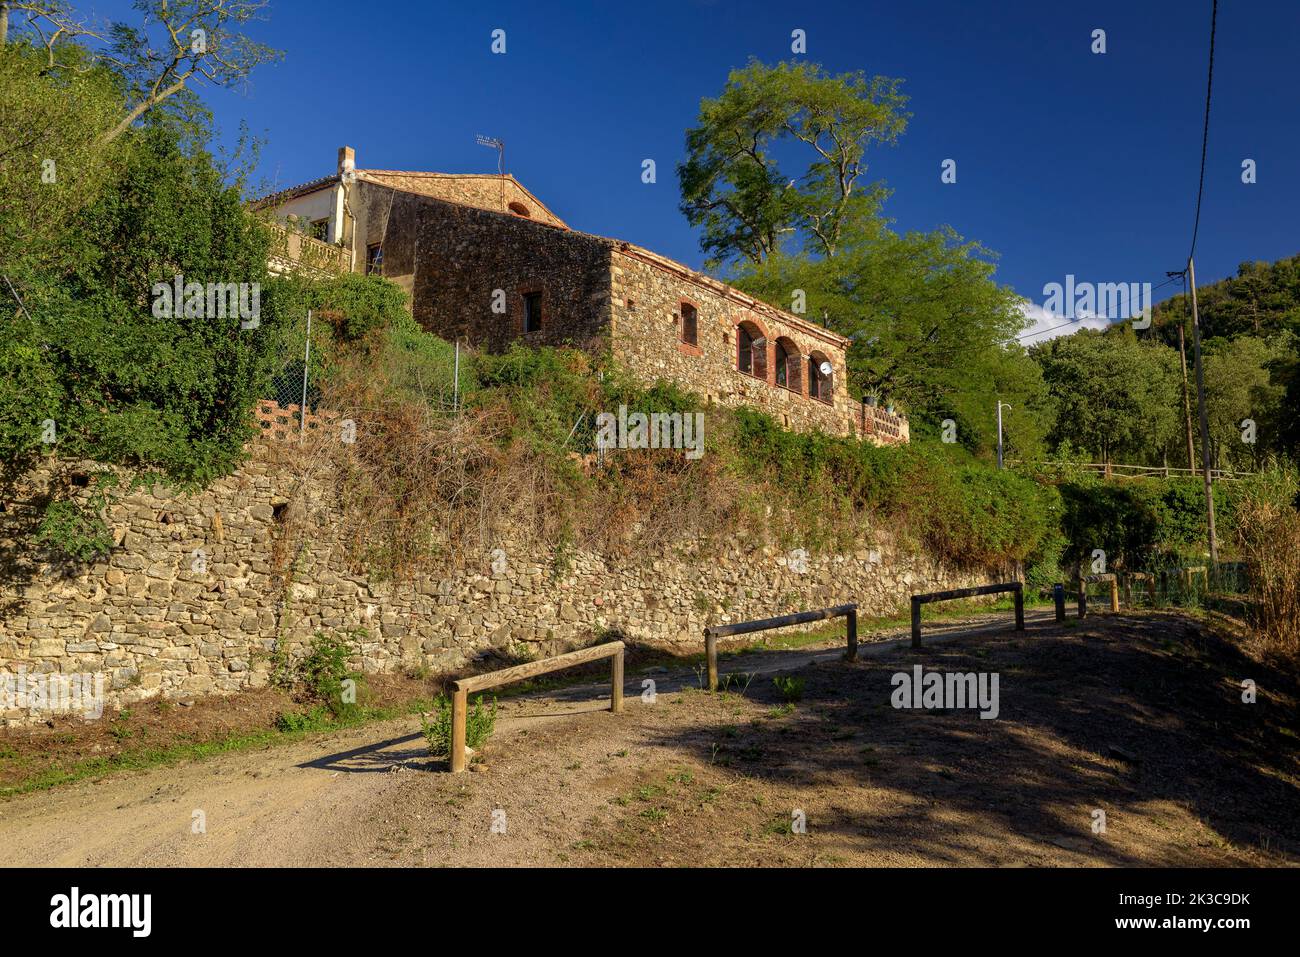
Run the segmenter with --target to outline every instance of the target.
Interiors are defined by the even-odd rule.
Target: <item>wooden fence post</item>
[[[1081,562],[1078,566],[1078,591],[1077,596],[1078,616],[1081,620],[1086,617],[1087,587],[1086,579],[1083,573],[1083,566]]]
[[[1117,576],[1113,576],[1110,580],[1110,603],[1112,612],[1119,612],[1120,608],[1118,583]]]
[[[911,648],[918,649],[922,647],[921,638],[921,603],[916,595],[911,598]]]
[[[465,771],[466,765],[466,727],[468,690],[456,689],[453,694],[452,703],[452,729],[450,749],[451,753],[450,757],[451,771],[457,773]]]
[[[616,713],[622,713],[623,707],[624,663],[625,651],[621,649],[611,658],[611,712]]]
[[[1055,616],[1057,624],[1065,622],[1065,591],[1063,583],[1057,583],[1053,585],[1053,596],[1055,608]]]
[[[1023,582],[1016,582],[1016,587],[1014,591],[1015,630],[1023,632],[1025,628],[1023,596]]]
[[[856,660],[858,640],[857,635],[857,615],[856,606],[847,613],[847,646],[846,660],[851,662]]]
[[[717,639],[710,629],[706,628],[705,634],[708,681],[708,687],[710,691],[716,691],[718,682],[717,653]]]

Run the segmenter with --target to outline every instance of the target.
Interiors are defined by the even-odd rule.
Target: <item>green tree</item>
[[[1015,293],[993,281],[993,253],[944,226],[931,232],[895,233],[880,213],[887,191],[880,182],[863,185],[869,147],[897,142],[909,118],[900,80],[857,73],[831,75],[818,65],[799,62],[769,66],[754,61],[730,74],[720,97],[702,100],[698,124],[687,133],[687,161],[679,166],[683,213],[702,230],[701,245],[713,265],[730,264],[733,284],[762,299],[808,317],[848,337],[848,387],[855,396],[870,394],[908,410],[917,438],[938,433],[945,418],[956,421],[958,441],[972,449],[989,449],[995,440],[997,397],[1013,404],[1010,433],[1026,455],[1037,449],[1047,424],[1049,400],[1037,369],[1018,348],[1005,346],[1026,324]],[[799,164],[787,169],[778,162],[778,154]]]
[[[91,26],[64,0],[0,0],[0,48],[4,47],[12,34],[43,51],[49,72],[62,72],[70,68],[64,56],[66,49],[76,48],[88,63],[112,66],[125,95],[113,122],[98,135],[100,146],[114,141],[152,111],[165,106],[189,113],[198,107],[192,88],[201,83],[232,89],[246,81],[257,65],[282,58],[282,53],[251,39],[244,31],[268,6],[266,0],[134,0],[138,23],[114,22],[103,28]]]
[[[100,147],[97,140],[113,124],[122,107],[118,78],[107,68],[90,66],[83,50],[71,44],[58,47],[57,61],[68,69],[49,70],[45,53],[24,41],[0,45],[0,208],[0,271],[12,279],[35,271],[59,271],[72,265],[87,250],[68,241],[71,225],[99,195],[120,163],[121,149]],[[0,279],[0,298],[11,302],[11,292]]]
[[[0,394],[0,456],[11,475],[45,452],[158,469],[181,481],[204,482],[235,467],[252,432],[250,410],[269,376],[271,349],[283,312],[274,301],[262,302],[258,324],[243,328],[240,315],[158,315],[153,308],[155,283],[171,284],[179,274],[186,283],[245,284],[253,302],[265,278],[269,237],[247,212],[238,186],[226,183],[207,149],[208,130],[159,110],[114,143],[115,159],[100,171],[100,183],[76,182],[63,209],[76,211],[43,234],[59,256],[17,256],[4,283],[4,333],[0,337],[0,367],[11,376]],[[57,98],[68,78],[45,69],[40,59],[11,45],[0,56],[25,91]],[[46,137],[50,144],[92,142],[106,113],[97,107],[74,115],[85,122],[60,125]],[[6,229],[40,210],[30,206],[5,210]]]
[[[1229,340],[1219,339],[1208,343],[1203,361],[1206,392],[1206,406],[1212,448],[1216,460],[1224,467],[1232,467],[1244,470],[1257,468],[1268,451],[1278,447],[1278,430],[1281,423],[1284,385],[1273,381],[1269,366],[1284,358],[1281,349],[1255,337],[1245,336]]]
[[[1035,345],[1030,352],[1042,365],[1044,381],[1057,404],[1058,417],[1050,438],[1057,443],[1065,442],[1100,456],[1101,461],[1159,464],[1163,453],[1176,441],[1180,420],[1180,383],[1176,354],[1158,343],[1138,341],[1129,330],[1126,335],[1107,335],[1088,330]]]
[[[911,413],[919,436],[936,433],[945,418],[957,421],[959,442],[973,449],[989,449],[995,440],[997,395],[1013,405],[1014,432],[1026,452],[1036,448],[1047,425],[1047,396],[1038,371],[1017,346],[1006,346],[1026,323],[1014,292],[993,282],[992,255],[977,243],[964,240],[948,227],[928,233],[895,234],[879,219],[854,222],[835,257],[780,253],[742,270],[732,281],[747,292],[788,309],[797,309],[802,298],[808,317],[848,337],[849,386],[855,397],[867,394],[896,403]]]
[[[687,160],[678,167],[683,212],[693,226],[703,227],[702,245],[715,265],[744,260],[760,264],[792,237],[819,255],[835,256],[853,219],[874,215],[885,195],[879,183],[864,187],[858,182],[866,170],[865,155],[868,145],[894,143],[907,124],[906,97],[898,91],[901,81],[857,72],[833,76],[818,65],[804,62],[780,63],[772,67],[753,60],[745,68],[732,71],[720,97],[702,100],[697,125],[686,133]],[[776,158],[778,148],[801,143],[809,160],[797,176],[783,172]]]

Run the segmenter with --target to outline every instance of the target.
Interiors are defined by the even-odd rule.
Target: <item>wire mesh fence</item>
[[[310,432],[331,419],[358,417],[359,410],[330,406],[357,400],[356,367],[341,375],[339,344],[329,315],[305,311],[300,320],[285,325],[276,344],[274,371],[257,405],[256,414],[261,432],[275,438],[287,438],[291,432]],[[439,416],[460,414],[475,381],[470,351],[457,342],[444,342],[401,327],[390,330],[383,346],[365,354],[364,382],[383,403],[408,403]]]
[[[320,369],[312,354],[312,316],[308,311],[300,321],[291,324],[284,330],[278,349],[277,365],[259,404],[258,415],[261,428],[279,435],[289,432],[291,426],[301,431],[308,423],[309,416],[316,411],[320,401]]]
[[[1115,574],[1120,607],[1127,609],[1205,608],[1211,606],[1240,606],[1246,603],[1251,584],[1246,564],[1242,562],[1205,563],[1200,565],[1184,564],[1153,564],[1140,570],[1123,570]],[[1084,581],[1083,586],[1086,590],[1090,606],[1105,606],[1109,593],[1109,581]],[[1080,586],[1077,578],[1066,587],[1073,590]]]

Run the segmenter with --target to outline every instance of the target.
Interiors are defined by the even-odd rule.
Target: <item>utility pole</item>
[[[1196,284],[1193,260],[1189,257],[1188,267],[1190,279],[1192,302],[1192,324],[1195,371],[1197,385],[1202,449],[1202,461],[1207,512],[1208,534],[1211,564],[1217,574],[1218,553],[1216,532],[1210,458],[1208,415],[1205,396],[1198,308],[1196,292]]]
[[[1178,328],[1178,343],[1181,373],[1188,469],[1192,474],[1196,470],[1187,368],[1185,337],[1185,328],[1187,320],[1187,304],[1188,300],[1187,279],[1187,270],[1180,272],[1170,271],[1165,274],[1171,279],[1181,278],[1183,283],[1183,315]]]
[[[1184,408],[1185,429],[1189,470],[1194,472],[1196,468],[1188,380],[1185,341],[1184,321],[1178,325],[1178,340],[1182,379],[1182,393]]]
[[[998,431],[997,452],[997,465],[998,469],[1003,469],[1003,426],[1002,411],[1004,407],[1008,409],[1013,408],[1008,404],[1004,403],[999,400],[997,411],[997,427]]]

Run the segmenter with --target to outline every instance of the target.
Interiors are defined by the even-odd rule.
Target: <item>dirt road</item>
[[[918,658],[900,641],[863,646],[863,662],[845,665],[839,648],[749,655],[724,661],[722,671],[757,674],[737,693],[706,695],[690,672],[628,674],[626,714],[609,715],[605,687],[590,685],[503,701],[495,735],[472,773],[452,776],[427,755],[416,721],[401,720],[175,767],[110,777],[0,802],[0,862],[9,865],[171,865],[816,864],[1258,864],[1296,861],[1296,760],[1293,746],[1272,768],[1259,766],[1278,745],[1261,711],[1243,712],[1221,687],[1222,707],[1200,693],[1223,682],[1225,648],[1207,647],[1193,624],[1176,620],[1107,618],[1059,631],[1039,612],[1031,615],[1028,638],[1007,631],[1004,615],[990,626],[932,635]],[[889,706],[890,675],[915,662],[947,670],[998,670],[1002,678],[1002,716],[986,722],[973,713],[898,711]],[[786,704],[768,676],[778,669],[805,680],[803,700]],[[1243,720],[1242,751],[1229,754],[1220,745],[1226,726]],[[1212,751],[1204,745],[1212,721],[1220,737]],[[1106,812],[1107,831],[1095,833],[1096,810]],[[655,701],[642,698],[645,680],[655,682]],[[790,827],[803,814],[806,834]]]

